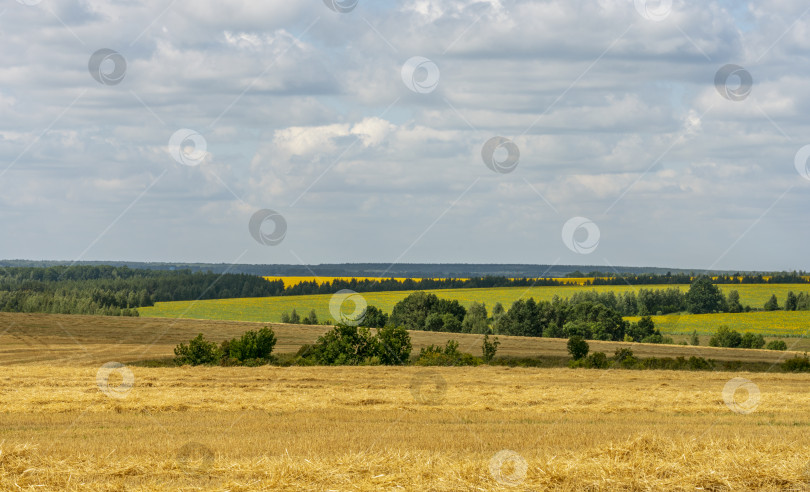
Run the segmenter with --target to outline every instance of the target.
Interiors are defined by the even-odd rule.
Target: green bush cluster
[[[787,372],[810,372],[810,359],[806,353],[802,356],[795,356],[794,358],[785,360],[782,365],[783,370]]]
[[[262,365],[272,361],[272,352],[276,344],[276,338],[273,330],[266,326],[256,332],[252,330],[244,333],[239,338],[223,341],[221,345],[206,340],[203,334],[199,334],[187,344],[182,343],[174,348],[175,357],[174,361],[178,365],[211,365],[215,364],[230,365]]]
[[[391,365],[405,365],[409,360],[412,347],[409,333],[402,327],[389,326],[378,330],[376,334],[372,334],[369,328],[338,324],[335,328],[318,338],[315,344],[311,346],[306,346],[299,350],[297,362],[306,365],[374,365],[378,364]]]
[[[756,349],[760,349],[764,347],[766,343],[762,335],[749,332],[742,334],[724,325],[719,327],[716,333],[710,338],[709,345],[713,347],[741,348]]]
[[[449,340],[444,347],[432,345],[421,349],[418,359],[415,362],[416,365],[425,366],[476,366],[480,364],[481,360],[468,353],[463,353],[458,350],[458,342],[454,340]]]

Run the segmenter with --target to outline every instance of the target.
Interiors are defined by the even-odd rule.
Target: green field
[[[268,322],[279,322],[282,312],[290,312],[294,307],[302,316],[314,309],[320,321],[332,320],[329,310],[330,295],[311,295],[307,296],[293,296],[170,302],[158,303],[153,307],[139,308],[142,317],[160,317]],[[706,334],[713,332],[716,327],[725,324],[739,330],[786,336],[797,336],[810,328],[810,312],[779,312],[770,313],[724,314],[702,315],[673,315],[657,317],[656,323],[665,333],[689,333],[693,330]],[[648,286],[598,286],[534,287],[530,288],[518,287],[482,289],[452,289],[431,291],[441,298],[456,299],[466,306],[474,302],[484,302],[490,310],[496,302],[500,302],[508,309],[516,299],[532,297],[537,300],[551,300],[553,296],[568,297],[578,291],[620,292],[637,291],[641,288],[656,289],[672,287],[665,285]],[[739,291],[742,303],[760,308],[772,294],[776,294],[781,305],[789,291],[810,291],[810,286],[785,284],[748,284],[719,287],[726,293],[734,288]],[[410,291],[362,293],[366,302],[390,313],[396,303],[411,293]],[[678,286],[684,290],[689,286]]]

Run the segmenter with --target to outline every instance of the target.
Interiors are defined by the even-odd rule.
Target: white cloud
[[[297,262],[291,251],[312,262],[393,260],[422,235],[403,261],[590,262],[707,267],[791,185],[795,186],[717,266],[732,268],[810,268],[795,244],[810,240],[803,222],[809,184],[793,170],[793,155],[805,143],[810,95],[806,87],[810,18],[800,17],[807,5],[795,0],[728,9],[723,1],[675,0],[671,15],[659,23],[643,19],[629,0],[489,0],[421,0],[394,5],[360,5],[350,14],[335,14],[320,3],[269,1],[166,3],[154,1],[121,3],[57,1],[30,7],[12,1],[0,19],[0,220],[17,234],[0,238],[5,257],[66,258],[81,252],[124,210],[124,217],[87,253],[90,258],[231,261],[248,247],[244,262]],[[604,233],[598,256],[572,257],[558,239],[560,226],[574,214],[594,218]],[[274,207],[286,216],[291,231],[282,246],[271,251],[254,244],[245,227],[253,210]],[[209,158],[197,168],[179,165],[165,152],[170,135],[182,127],[198,131],[206,140]],[[401,63],[414,55],[429,57],[442,73],[435,92],[417,95],[401,84]],[[480,154],[483,143],[495,135],[513,139],[521,151],[516,171],[500,176],[486,168]],[[119,85],[100,85],[88,73],[88,57],[99,48],[115,49],[126,58],[127,74]],[[730,62],[749,70],[755,83],[747,100],[725,100],[714,87],[715,71]],[[695,238],[703,248],[683,245]]]

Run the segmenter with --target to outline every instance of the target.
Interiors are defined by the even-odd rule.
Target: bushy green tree
[[[723,325],[719,327],[716,333],[709,339],[709,345],[713,347],[723,347],[734,348],[739,347],[742,341],[742,337],[738,331],[730,329],[728,326]]]
[[[190,341],[188,345],[182,343],[175,347],[174,351],[175,355],[175,362],[179,365],[183,365],[187,364],[191,365],[214,364],[219,362],[222,355],[216,344],[216,343],[205,340],[204,336],[201,332],[199,335]]]
[[[804,292],[797,294],[796,310],[802,311],[806,310],[810,310],[810,294]]]
[[[782,340],[773,340],[769,342],[768,342],[766,346],[766,349],[771,350],[776,350],[783,351],[787,350],[787,346],[785,342]]]
[[[570,321],[563,326],[562,333],[562,337],[569,337],[578,336],[584,339],[593,339],[593,324],[580,320],[575,321]]]
[[[542,336],[542,331],[543,327],[539,316],[539,312],[537,304],[532,297],[528,299],[520,299],[514,302],[509,310],[498,319],[497,324],[497,332],[501,334],[517,336]]]
[[[231,362],[238,363],[244,363],[248,361],[267,362],[270,358],[277,341],[273,330],[268,327],[264,327],[257,331],[248,331],[244,333],[238,338],[223,342],[222,347],[223,355],[228,358]]]
[[[458,333],[462,331],[462,323],[460,319],[455,315],[451,313],[447,312],[441,315],[443,326],[441,331],[446,332],[454,333]]]
[[[727,307],[727,311],[731,313],[739,313],[743,311],[743,307],[740,301],[740,296],[738,290],[731,290],[728,294],[726,302]]]
[[[442,316],[438,313],[432,312],[426,317],[423,329],[428,331],[439,332],[444,331],[444,321]]]
[[[443,318],[440,331],[460,331],[461,323],[466,314],[466,309],[456,300],[439,299],[435,294],[420,291],[409,295],[394,306],[389,320],[391,324],[404,327],[410,330],[433,330],[440,326],[434,316],[427,325],[428,318],[431,314],[435,314]],[[458,323],[442,317],[447,314],[451,315]]]
[[[690,336],[689,344],[695,346],[696,346],[700,345],[700,340],[696,330],[693,330],[692,334]]]
[[[505,310],[503,306],[500,302],[495,302],[497,303],[493,306],[492,313],[492,318],[493,322],[495,321],[502,316],[505,312]]]
[[[655,326],[654,322],[650,316],[644,316],[636,323],[631,323],[626,333],[631,336],[634,341],[639,342],[652,335],[656,334]],[[660,332],[656,333],[660,336]]]
[[[467,311],[466,315],[462,323],[462,333],[484,334],[490,332],[487,310],[485,304],[473,302]]]
[[[583,337],[576,335],[569,338],[567,344],[567,348],[569,353],[574,360],[578,360],[582,359],[588,355],[589,350],[589,346]]]
[[[747,332],[742,335],[739,347],[742,348],[756,349],[760,349],[765,346],[765,340],[761,334],[756,334],[749,332]]]
[[[371,334],[368,328],[337,324],[335,328],[318,338],[311,350],[311,357],[316,363],[324,365],[357,365],[367,362],[372,358],[379,356],[379,340]]]
[[[707,276],[700,276],[693,281],[685,297],[686,309],[693,314],[701,314],[721,311],[725,303],[725,299],[719,288],[713,284],[711,278]]]
[[[778,302],[778,301],[775,294],[773,294],[765,304],[763,308],[767,311],[774,311],[779,309]]]
[[[359,326],[362,326],[372,328],[382,328],[388,324],[388,315],[378,308],[372,305],[367,305],[365,313]]]
[[[408,363],[412,349],[411,339],[407,330],[403,327],[396,327],[389,325],[378,330],[377,336],[378,340],[377,347],[377,351],[380,362],[385,365],[404,365]]]
[[[786,298],[785,307],[784,306],[785,311],[797,311],[798,300],[797,296],[791,291],[789,291]]]

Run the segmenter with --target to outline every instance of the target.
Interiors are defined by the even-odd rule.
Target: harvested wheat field
[[[557,369],[365,367],[130,368],[99,372],[89,367],[17,366],[0,368],[0,448],[0,485],[1,489],[134,490],[570,490],[734,490],[798,488],[810,483],[806,464],[810,455],[810,402],[806,375]]]
[[[810,483],[810,396],[805,392],[810,375],[789,374],[561,369],[488,367],[444,368],[393,367],[186,367],[154,368],[119,365],[170,356],[174,345],[200,332],[217,341],[257,327],[249,323],[0,313],[0,490],[436,490],[728,490],[801,488]],[[694,355],[777,363],[789,354],[782,352],[632,344],[636,354],[661,356]],[[565,354],[565,340],[502,337],[501,353],[520,357]],[[292,352],[329,328],[276,325],[279,352]],[[480,336],[412,331],[415,348],[457,337],[465,351],[480,350]],[[610,353],[624,343],[592,342],[592,349]]]

